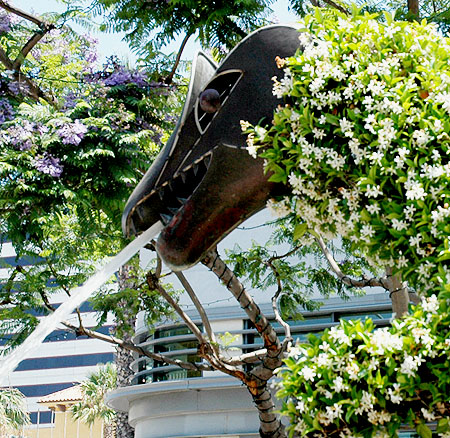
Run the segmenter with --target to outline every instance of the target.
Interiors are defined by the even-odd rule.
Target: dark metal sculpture
[[[182,114],[170,139],[134,191],[128,201],[123,214],[123,229],[126,235],[140,233],[161,219],[164,227],[157,241],[157,251],[168,266],[175,270],[180,270],[193,265],[199,261],[207,250],[215,245],[240,223],[264,207],[269,198],[281,193],[285,189],[282,185],[268,182],[268,175],[264,175],[262,159],[253,159],[245,149],[247,140],[241,131],[240,120],[255,124],[265,118],[268,123],[272,120],[273,112],[279,101],[272,93],[273,84],[272,77],[282,75],[275,62],[277,56],[283,57],[292,56],[299,46],[298,32],[293,26],[275,25],[260,29],[241,41],[218,67],[204,54],[199,53],[194,60],[190,86]]]

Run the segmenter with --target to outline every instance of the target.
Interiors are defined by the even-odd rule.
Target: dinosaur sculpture
[[[298,31],[294,26],[272,25],[261,29],[251,34],[238,44],[218,67],[204,53],[198,53],[193,64],[190,84],[182,114],[171,137],[130,197],[123,213],[122,224],[125,235],[139,234],[161,219],[164,225],[157,242],[157,251],[167,265],[175,270],[182,270],[197,263],[207,251],[221,240],[240,223],[264,207],[269,198],[283,193],[284,187],[268,181],[268,175],[263,173],[263,160],[251,158],[246,149],[246,137],[241,133],[240,121],[245,120],[255,124],[263,119],[272,120],[273,112],[279,101],[272,93],[272,77],[281,75],[274,58],[292,56],[299,47]]]

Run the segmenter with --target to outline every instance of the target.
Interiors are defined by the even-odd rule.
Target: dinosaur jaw
[[[219,242],[238,225],[264,207],[268,198],[277,190],[273,183],[268,182],[268,176],[264,174],[262,160],[250,157],[247,151],[232,149],[221,145],[213,150],[206,173],[196,189],[161,232],[156,247],[158,252],[166,264],[173,270],[181,270],[194,265],[201,260],[205,253]],[[236,159],[236,154],[240,160],[242,165],[237,168],[230,165],[231,155]]]
[[[176,173],[172,179],[155,188],[133,211],[131,223],[136,222],[133,228],[141,228],[140,223],[148,225],[150,216],[154,217],[156,212],[165,226],[157,240],[156,249],[167,266],[174,270],[182,270],[194,265],[200,260],[208,250],[214,246],[243,221],[264,207],[267,200],[274,191],[274,184],[267,181],[267,175],[264,175],[262,160],[251,158],[246,151],[219,145],[187,167]],[[236,159],[237,154],[242,165],[237,168],[230,165],[230,158]],[[244,176],[241,169],[245,169]]]

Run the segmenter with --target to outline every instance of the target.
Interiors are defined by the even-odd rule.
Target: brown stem
[[[378,279],[374,278],[369,279],[363,278],[361,280],[357,280],[349,277],[344,274],[341,270],[331,254],[322,238],[318,237],[316,240],[325,256],[327,260],[329,265],[339,279],[345,284],[352,287],[381,287],[388,290],[388,281],[386,277]]]
[[[121,339],[111,335],[107,335],[93,331],[84,327],[78,327],[67,321],[63,321],[62,324],[71,330],[75,331],[80,335],[84,335],[94,339],[98,339],[117,346],[140,354],[157,361],[165,363],[169,365],[175,365],[187,370],[207,371],[212,369],[211,367],[205,364],[200,364],[180,361],[182,360],[172,359],[157,353],[150,352],[136,345],[126,342]]]
[[[211,342],[216,343],[215,335],[213,331],[208,317],[202,305],[190,284],[185,277],[182,272],[173,272],[177,277],[185,289],[199,314],[208,336]]]
[[[192,31],[191,31],[187,33],[183,39],[178,52],[177,55],[174,65],[171,71],[164,81],[165,84],[170,85],[172,82],[177,69],[180,62],[182,53],[189,39],[193,33]]]
[[[202,262],[207,267],[211,270],[235,297],[249,318],[264,341],[264,345],[267,350],[277,351],[281,349],[281,345],[277,335],[271,324],[250,295],[248,293],[243,285],[232,271],[231,271],[220,257],[216,250],[210,250],[206,255]]]
[[[3,0],[0,0],[0,7],[9,12],[22,17],[23,18],[34,23],[38,26],[41,27],[46,25],[48,23],[46,23],[37,17],[22,10],[18,8],[12,6]]]
[[[419,1],[417,0],[408,0],[407,2],[408,8],[408,12],[411,17],[416,20],[420,19],[419,18]]]
[[[343,7],[337,3],[332,0],[323,0],[324,2],[325,3],[343,13],[347,15],[350,13]]]

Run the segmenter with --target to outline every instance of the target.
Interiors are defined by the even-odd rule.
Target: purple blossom
[[[32,145],[33,131],[36,125],[26,120],[23,120],[21,125],[17,124],[10,126],[7,130],[8,135],[10,144],[14,146],[19,150],[29,150]]]
[[[9,14],[1,12],[0,13],[0,33],[6,33],[10,31],[11,29],[11,19],[9,15]]]
[[[74,123],[70,123],[66,124],[59,129],[58,133],[62,140],[63,144],[69,144],[78,145],[81,141],[88,130],[86,126],[77,119]]]
[[[43,157],[35,159],[33,164],[37,170],[43,173],[48,174],[53,177],[58,178],[60,177],[63,171],[63,166],[60,162],[60,159],[52,156],[46,153]]]
[[[64,98],[64,104],[63,106],[65,110],[72,109],[76,106],[77,101],[78,97],[77,94],[71,91],[72,92],[67,93],[67,94]]]
[[[144,72],[135,71],[133,72],[129,70],[122,66],[116,66],[115,70],[114,70],[109,77],[104,80],[104,84],[108,86],[114,86],[127,84],[132,83],[140,87],[143,87],[147,85],[147,76]]]
[[[11,93],[15,95],[26,94],[28,94],[29,90],[29,88],[27,84],[21,82],[15,81],[13,81],[8,84],[8,88]]]
[[[0,99],[0,125],[9,120],[13,119],[14,115],[14,109],[13,107],[7,99]]]

